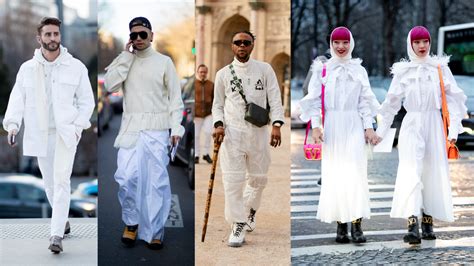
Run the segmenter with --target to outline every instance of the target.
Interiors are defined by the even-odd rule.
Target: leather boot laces
[[[361,219],[362,220],[360,217],[359,219],[357,219],[353,221],[352,220],[352,224],[356,224],[361,223]]]

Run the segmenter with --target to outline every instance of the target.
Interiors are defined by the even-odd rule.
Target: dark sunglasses
[[[141,31],[139,32],[131,32],[130,35],[129,34],[131,40],[136,40],[139,35],[142,40],[143,40],[147,39],[148,35],[149,34],[145,31]]]
[[[234,43],[233,44],[237,46],[241,46],[242,44],[246,47],[250,46],[252,43],[252,41],[246,40],[236,40],[232,42]]]

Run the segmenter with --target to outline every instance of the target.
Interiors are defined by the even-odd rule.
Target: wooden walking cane
[[[204,242],[206,233],[210,207],[211,203],[212,194],[214,181],[215,173],[217,165],[218,154],[222,141],[220,141],[216,139],[214,142],[214,148],[212,160],[212,165],[210,177],[209,181],[207,198],[206,203],[204,218],[204,222],[202,231],[202,235],[201,242]]]

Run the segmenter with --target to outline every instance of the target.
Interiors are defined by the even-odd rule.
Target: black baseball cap
[[[129,24],[129,30],[130,30],[135,26],[143,26],[151,30],[152,30],[151,24],[147,18],[143,17],[136,17],[132,19]]]

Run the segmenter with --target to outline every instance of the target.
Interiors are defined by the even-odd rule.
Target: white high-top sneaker
[[[257,211],[251,208],[249,214],[247,222],[247,226],[246,230],[247,232],[251,232],[255,229],[256,225],[255,215]]]
[[[232,228],[231,234],[230,234],[228,242],[228,246],[233,247],[238,247],[242,246],[242,245],[245,240],[245,232],[244,228],[246,225],[246,223],[233,223]]]

